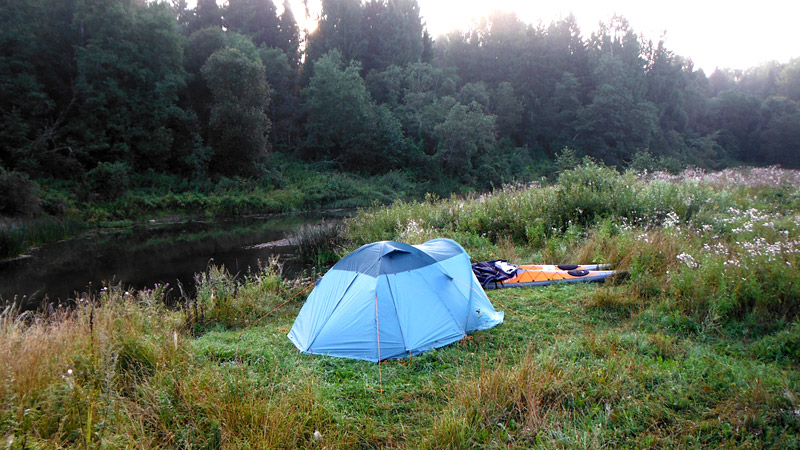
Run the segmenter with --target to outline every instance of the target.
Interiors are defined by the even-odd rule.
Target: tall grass
[[[276,260],[241,278],[218,266],[197,275],[197,294],[168,309],[161,300],[170,285],[134,293],[112,285],[96,296],[82,295],[76,308],[45,315],[5,310],[0,320],[0,432],[10,447],[263,448],[800,448],[800,343],[798,251],[800,205],[785,201],[799,195],[786,173],[772,178],[777,182],[748,186],[726,184],[705,175],[646,180],[588,163],[564,174],[554,186],[509,186],[489,195],[407,202],[367,211],[348,221],[345,230],[306,229],[311,255],[333,239],[348,249],[379,238],[417,243],[440,235],[457,239],[474,258],[506,257],[523,262],[606,262],[628,271],[628,277],[600,285],[566,285],[489,292],[495,307],[506,312],[506,323],[438,350],[381,364],[302,354],[285,338],[309,288],[282,280]]]
[[[18,255],[31,247],[63,239],[75,234],[81,230],[85,229],[85,224],[79,220],[73,219],[40,218],[0,222],[0,258],[11,257]]]
[[[747,169],[750,175],[763,177],[739,186],[740,177],[730,170],[725,177],[688,172],[682,177],[656,175],[655,179],[643,179],[630,172],[624,174],[590,161],[562,173],[553,186],[510,186],[496,192],[472,197],[397,203],[388,208],[371,210],[349,221],[348,237],[354,246],[370,241],[397,238],[416,244],[441,235],[461,242],[477,260],[514,256],[550,263],[610,263],[630,272],[634,293],[647,301],[656,297],[685,313],[696,326],[713,327],[727,321],[754,323],[767,330],[772,322],[793,321],[800,313],[800,272],[796,271],[800,228],[797,209],[787,209],[786,199],[797,195],[792,171]]]
[[[229,365],[199,365],[190,337],[195,326],[231,328],[244,327],[258,316],[266,313],[294,289],[282,281],[273,264],[238,281],[219,268],[211,268],[201,278],[197,301],[203,314],[198,325],[187,309],[167,309],[162,300],[168,286],[129,293],[118,286],[104,288],[97,297],[86,294],[80,297],[75,308],[46,313],[23,313],[8,306],[0,317],[0,377],[3,381],[0,393],[0,414],[3,432],[10,444],[25,446],[94,447],[101,446],[151,448],[163,447],[220,447],[224,430],[235,430],[233,442],[263,442],[268,447],[295,447],[308,440],[310,434],[280,430],[284,423],[299,423],[323,412],[314,408],[313,389],[279,393],[236,368],[236,359]],[[235,297],[227,290],[235,285]]]
[[[334,262],[345,243],[344,234],[345,227],[342,222],[336,220],[334,221],[323,221],[318,224],[306,224],[297,229],[290,238],[291,243],[295,246],[297,255],[304,261],[310,261],[319,266]]]

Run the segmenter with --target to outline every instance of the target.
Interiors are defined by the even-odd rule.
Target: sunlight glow
[[[423,21],[434,38],[456,29],[466,30],[481,18],[485,18],[494,10],[513,11],[524,23],[545,25],[574,13],[585,38],[598,29],[598,22],[606,21],[615,14],[625,17],[635,32],[655,41],[664,38],[667,48],[680,55],[693,59],[696,68],[702,68],[708,75],[716,68],[747,69],[772,60],[784,63],[795,57],[800,57],[800,28],[796,24],[796,18],[800,16],[800,2],[780,0],[763,0],[746,4],[736,2],[680,0],[659,4],[634,0],[597,1],[593,0],[418,0]],[[309,32],[315,28],[322,0],[290,0],[290,4],[301,29],[307,28]],[[283,0],[275,0],[279,13],[283,10]],[[305,16],[307,3],[309,16]]]

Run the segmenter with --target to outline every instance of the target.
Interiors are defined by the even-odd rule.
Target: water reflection
[[[103,281],[114,280],[137,289],[151,287],[156,283],[174,283],[178,280],[191,289],[193,285],[193,275],[206,269],[209,263],[224,265],[233,273],[244,273],[250,268],[256,269],[260,261],[266,261],[271,255],[291,253],[291,247],[285,239],[295,229],[304,224],[327,220],[339,220],[346,212],[332,212],[241,218],[211,222],[195,221],[167,224],[152,224],[119,230],[95,231],[78,237],[44,246],[31,252],[30,257],[0,262],[0,298],[7,302],[25,296],[26,307],[37,306],[47,297],[52,300],[73,298],[76,292],[95,291],[101,287]],[[288,271],[298,271],[297,265],[285,258]]]

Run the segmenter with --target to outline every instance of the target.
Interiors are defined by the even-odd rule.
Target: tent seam
[[[390,296],[392,300],[395,311],[395,315],[398,320],[398,328],[400,332],[401,337],[403,341],[403,346],[406,351],[410,351],[405,336],[402,325],[400,322],[400,317],[399,313],[397,309],[397,304],[388,275],[389,274],[385,275],[388,289]]]
[[[325,321],[319,329],[314,337],[308,345],[307,349],[311,349],[316,340],[321,333],[324,329],[328,322],[331,317],[338,307],[341,301],[347,293],[354,283],[360,274],[355,272],[355,275],[346,288],[340,297],[337,301],[335,306],[331,309],[330,314],[326,317]]]

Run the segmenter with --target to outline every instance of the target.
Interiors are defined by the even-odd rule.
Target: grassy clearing
[[[761,185],[737,185],[696,177],[674,180],[643,180],[587,163],[548,187],[513,187],[485,196],[406,203],[367,212],[350,221],[341,245],[347,249],[368,241],[390,238],[416,243],[441,235],[456,238],[476,258],[504,256],[522,261],[614,263],[630,272],[629,278],[604,285],[567,285],[489,292],[497,309],[506,311],[506,322],[453,345],[415,357],[380,364],[300,354],[285,337],[308,290],[281,279],[273,263],[237,282],[221,268],[198,275],[198,295],[176,310],[165,309],[159,300],[167,286],[132,294],[114,286],[70,312],[18,318],[7,310],[2,325],[0,424],[12,447],[409,448],[800,448],[800,305],[797,242],[800,231],[797,188],[785,181],[793,172],[775,172]]]

